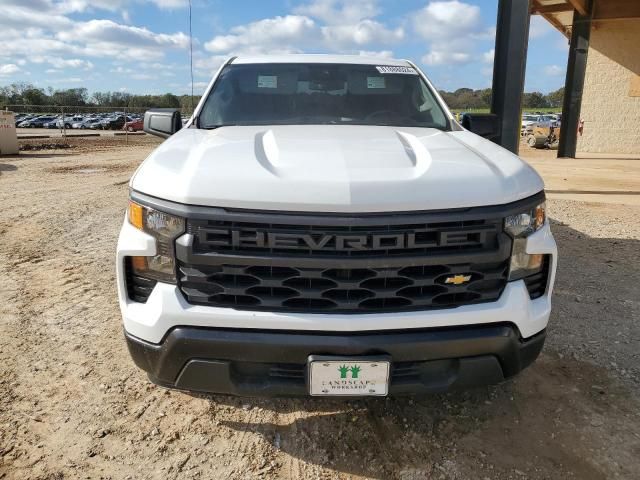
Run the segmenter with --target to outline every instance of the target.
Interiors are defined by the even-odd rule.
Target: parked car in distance
[[[95,129],[102,129],[102,125],[103,119],[101,118],[92,118],[94,119],[86,120],[84,123],[82,128]]]
[[[43,128],[46,123],[53,121],[56,118],[52,116],[40,116],[31,118],[22,122],[18,125],[21,128]]]
[[[102,129],[107,130],[118,130],[122,129],[125,123],[133,119],[130,117],[126,117],[123,115],[119,115],[115,116],[109,117],[101,121]]]
[[[52,129],[58,128],[57,127],[58,122],[62,120],[62,118],[61,116],[57,116],[52,119],[52,120],[47,122],[43,124],[43,128]]]
[[[60,117],[56,123],[57,128],[64,128],[69,129],[73,128],[73,124],[84,120],[84,117],[79,115],[71,116],[67,115],[63,117]]]
[[[125,123],[122,129],[131,132],[139,131],[143,130],[143,120],[139,118],[131,120]]]

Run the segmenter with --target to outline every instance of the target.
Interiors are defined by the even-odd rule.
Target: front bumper
[[[129,334],[148,342],[157,344],[176,326],[208,328],[350,333],[467,326],[484,324],[509,323],[515,326],[523,338],[529,338],[546,328],[551,310],[551,298],[557,262],[557,249],[548,224],[527,239],[526,253],[539,253],[552,255],[547,287],[544,295],[532,301],[523,280],[509,282],[498,300],[494,302],[462,306],[454,308],[388,313],[346,314],[317,314],[251,311],[188,304],[177,286],[158,282],[145,304],[129,300],[127,293],[124,270],[124,257],[132,255],[156,255],[155,239],[131,226],[125,219],[118,243],[117,262],[118,295],[125,331]]]
[[[290,332],[182,327],[173,328],[159,345],[146,342],[125,332],[130,353],[136,364],[148,373],[150,380],[162,386],[192,391],[250,396],[294,396],[307,394],[307,362],[310,355],[361,356],[389,356],[392,363],[389,395],[432,393],[496,383],[516,374],[535,360],[543,347],[546,330],[524,340],[513,325],[506,323],[468,327],[351,334]]]

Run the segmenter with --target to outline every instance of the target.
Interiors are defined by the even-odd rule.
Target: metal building
[[[502,128],[499,143],[517,153],[519,138],[520,106],[524,80],[530,14],[540,14],[568,38],[570,43],[565,84],[562,127],[558,157],[574,157],[578,154],[640,155],[640,0],[499,0],[493,86],[492,113],[499,115]],[[577,130],[582,121],[581,135]]]

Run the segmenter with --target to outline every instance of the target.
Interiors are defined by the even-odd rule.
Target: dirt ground
[[[548,180],[548,205],[561,255],[548,341],[540,360],[516,378],[497,386],[430,397],[336,401],[304,399],[257,400],[216,396],[195,396],[154,387],[131,362],[123,339],[115,289],[114,251],[127,200],[127,178],[158,142],[144,138],[123,149],[105,141],[74,140],[71,149],[32,151],[0,159],[0,479],[244,479],[248,478],[301,479],[637,479],[640,475],[640,281],[638,255],[640,251],[640,162],[556,160],[554,152],[523,152]]]

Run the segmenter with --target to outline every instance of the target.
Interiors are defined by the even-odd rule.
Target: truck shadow
[[[2,172],[6,172],[18,170],[16,166],[12,164],[0,163],[0,175],[2,175]]]
[[[380,479],[458,478],[511,477],[515,470],[540,474],[539,478],[556,478],[559,471],[570,472],[580,479],[607,479],[586,453],[607,438],[623,438],[633,443],[637,425],[620,426],[622,421],[640,407],[640,403],[625,388],[610,380],[605,371],[584,362],[561,360],[556,353],[550,352],[517,378],[496,386],[427,397],[377,399],[341,402],[330,401],[286,400],[276,403],[277,421],[255,422],[223,420],[220,424],[243,434],[251,432],[260,436],[274,450],[301,462],[344,474]],[[251,402],[250,410],[268,408],[273,402]],[[621,396],[629,403],[620,411],[611,404]],[[476,468],[486,469],[481,476]]]
[[[640,296],[640,275],[637,268],[637,254],[640,250],[640,240],[591,237],[554,220],[552,227],[560,250],[560,263],[555,286],[554,305],[547,344],[540,358],[520,375],[499,385],[467,391],[415,398],[366,399],[345,401],[316,399],[246,399],[223,396],[208,397],[212,404],[233,406],[241,414],[219,419],[221,424],[235,431],[256,433],[274,450],[301,462],[344,474],[380,479],[395,478],[559,478],[566,475],[584,479],[611,478],[611,464],[618,463],[621,477],[633,478],[637,463],[623,460],[640,452],[637,434],[640,424],[636,414],[640,406],[636,393],[639,371],[637,364],[637,341],[640,334],[632,305]],[[593,451],[608,459],[604,464],[594,458]]]

